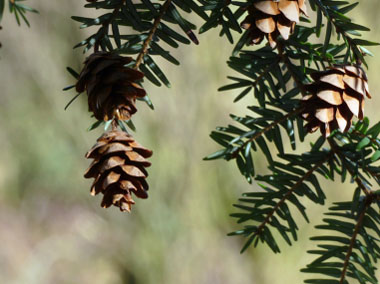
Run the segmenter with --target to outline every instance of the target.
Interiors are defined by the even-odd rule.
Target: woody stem
[[[170,5],[172,0],[166,0],[166,1],[161,8],[160,12],[153,22],[153,26],[150,31],[147,38],[146,39],[143,44],[142,50],[140,52],[136,60],[135,67],[133,68],[138,69],[142,62],[145,54],[147,53],[149,46],[150,42],[151,42],[156,31],[160,23],[163,16],[166,12]]]

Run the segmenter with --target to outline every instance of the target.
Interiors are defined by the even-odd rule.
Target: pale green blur
[[[148,82],[145,86],[155,106],[155,111],[151,111],[144,103],[138,103],[139,110],[133,119],[138,131],[133,134],[140,143],[154,151],[148,181],[150,185],[149,200],[137,200],[131,214],[122,213],[115,207],[105,210],[100,207],[100,196],[90,197],[89,190],[91,181],[83,179],[83,174],[89,163],[83,156],[103,130],[85,131],[93,122],[87,110],[85,96],[80,97],[66,112],[63,107],[75,95],[74,91],[62,92],[62,88],[74,82],[64,68],[69,65],[79,70],[85,55],[71,47],[88,35],[88,31],[78,30],[79,25],[69,18],[73,15],[89,16],[90,10],[82,8],[83,0],[50,1],[30,0],[25,3],[39,10],[40,15],[28,15],[32,28],[18,27],[13,17],[7,13],[2,23],[0,58],[0,232],[0,283],[44,284],[49,283],[119,284],[180,283],[240,284],[301,283],[305,276],[298,271],[312,259],[305,251],[315,245],[307,240],[313,233],[313,226],[321,222],[321,213],[326,210],[311,203],[308,212],[313,224],[307,224],[299,217],[299,241],[290,247],[281,242],[282,255],[275,255],[266,247],[252,248],[242,255],[238,253],[245,240],[239,237],[227,237],[226,233],[240,228],[228,214],[235,212],[232,206],[243,192],[255,190],[257,185],[249,185],[239,173],[233,161],[204,162],[201,158],[220,148],[207,136],[215,127],[230,124],[229,113],[246,114],[245,105],[255,103],[252,95],[237,104],[232,104],[235,93],[218,93],[217,88],[225,84],[227,75],[234,75],[225,63],[233,47],[214,30],[199,36],[200,45],[183,46],[173,52],[182,64],[178,67],[159,61],[172,84],[172,89],[154,87]],[[361,3],[354,13],[356,22],[370,27],[374,30],[366,38],[380,42],[379,0],[368,0]],[[380,56],[368,59],[370,84],[373,99],[366,104],[366,114],[375,123],[380,119],[379,108],[375,105],[380,105],[378,70],[380,66]],[[325,183],[325,190],[331,201],[350,199],[354,187],[348,183],[344,185]],[[267,173],[265,160],[260,154],[255,156],[258,172]],[[309,149],[306,144],[298,149]],[[376,48],[371,48],[375,54],[379,53]]]

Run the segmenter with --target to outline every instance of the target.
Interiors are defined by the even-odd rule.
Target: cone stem
[[[112,131],[113,131],[117,130],[118,126],[118,122],[117,118],[115,118],[113,119],[111,125],[112,123]]]

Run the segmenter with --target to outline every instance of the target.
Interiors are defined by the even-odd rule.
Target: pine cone
[[[302,103],[305,109],[301,116],[308,122],[306,126],[309,132],[315,132],[319,127],[323,135],[327,137],[334,130],[338,128],[343,132],[347,132],[352,123],[352,119],[354,115],[362,121],[364,114],[364,96],[371,98],[367,81],[367,77],[363,69],[359,66],[345,65],[337,65],[328,70],[315,73],[311,75],[315,82],[305,87],[312,94],[304,97]]]
[[[148,175],[145,167],[152,165],[145,159],[152,155],[153,152],[143,147],[135,141],[133,137],[122,131],[116,130],[112,130],[102,135],[97,141],[90,151],[86,154],[86,158],[90,158],[94,159],[84,176],[86,178],[95,178],[91,188],[91,194],[95,195],[101,192],[104,196],[101,205],[102,207],[107,208],[113,205],[118,206],[121,211],[126,211],[130,212],[132,204],[134,204],[131,193],[140,198],[148,198],[147,191],[149,187],[145,179]]]
[[[276,38],[280,35],[286,40],[288,39],[290,34],[294,31],[295,24],[299,22],[300,14],[301,13],[307,16],[307,12],[305,2],[305,0],[280,0],[276,2],[271,0],[267,0],[263,1],[255,2],[248,9],[248,15],[241,24],[242,28],[248,30],[251,44],[260,44],[265,36],[273,49],[276,45]]]
[[[114,54],[102,52],[96,52],[87,58],[83,69],[76,85],[76,90],[80,93],[86,90],[88,95],[88,101],[89,109],[98,120],[103,120],[107,121],[115,117],[119,120],[129,120],[131,116],[137,111],[135,104],[136,98],[143,97],[147,94],[142,87],[135,82],[144,78],[144,74],[137,70],[123,66],[133,61],[131,57],[123,57]]]

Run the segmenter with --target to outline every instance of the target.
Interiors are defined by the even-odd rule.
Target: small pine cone
[[[348,65],[337,65],[326,71],[313,73],[311,76],[315,82],[305,87],[311,94],[303,98],[302,104],[305,108],[302,114],[303,118],[307,121],[306,127],[309,132],[315,132],[319,127],[323,135],[327,137],[334,130],[339,128],[343,132],[347,132],[352,123],[352,119],[354,115],[362,121],[364,114],[364,96],[371,98],[369,91],[367,76],[362,68],[358,66]]]
[[[95,178],[91,188],[91,194],[95,195],[102,192],[104,195],[101,206],[107,208],[113,205],[119,207],[121,211],[126,211],[130,212],[132,204],[136,203],[132,200],[132,193],[138,197],[144,199],[148,197],[147,192],[149,187],[146,181],[148,174],[145,168],[151,165],[145,158],[151,157],[153,152],[143,147],[135,141],[133,137],[122,131],[116,130],[112,130],[102,135],[97,141],[90,151],[86,154],[86,158],[90,158],[94,159],[84,176],[86,178]]]
[[[264,1],[254,2],[252,6],[248,10],[248,15],[241,24],[242,28],[249,31],[250,44],[257,44],[261,43],[265,36],[272,48],[276,47],[276,39],[280,34],[286,41],[294,30],[295,24],[299,22],[300,14],[301,13],[307,16],[307,11],[305,3],[305,0],[281,0],[277,1],[265,0]]]
[[[86,90],[88,95],[88,101],[89,109],[97,119],[107,121],[115,117],[119,120],[129,120],[131,116],[137,111],[135,104],[137,98],[145,97],[146,93],[142,87],[136,83],[144,77],[143,73],[137,70],[123,66],[133,61],[131,57],[123,57],[114,54],[103,52],[96,52],[87,58],[83,69],[76,85],[76,90],[80,93]]]

